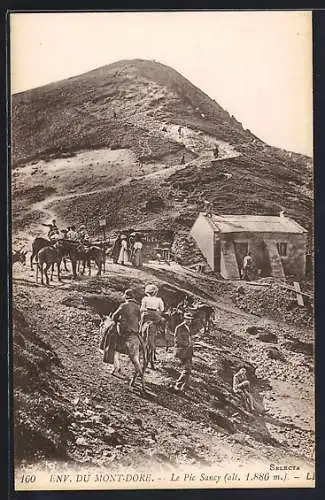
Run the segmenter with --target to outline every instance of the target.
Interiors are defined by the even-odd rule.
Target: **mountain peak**
[[[159,62],[139,59],[118,61],[68,79],[14,95],[12,99],[12,165],[27,173],[20,189],[25,193],[28,172],[33,173],[31,189],[40,193],[47,180],[52,190],[68,200],[73,197],[68,211],[77,206],[76,218],[85,211],[94,222],[105,196],[106,210],[117,214],[112,225],[138,222],[171,225],[188,228],[195,218],[202,196],[214,202],[219,213],[253,213],[263,215],[271,215],[283,209],[305,227],[310,217],[311,203],[312,169],[308,167],[309,159],[268,146],[247,130],[222,107],[175,70]],[[146,211],[146,207],[150,206],[150,197],[156,195],[168,200],[162,207],[161,213]],[[89,209],[91,196],[85,197],[88,192],[94,193],[94,203]],[[63,173],[52,175],[52,168]],[[32,164],[38,165],[34,172]],[[135,202],[139,206],[133,211]]]

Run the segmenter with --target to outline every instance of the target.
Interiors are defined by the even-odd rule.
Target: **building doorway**
[[[243,260],[244,258],[247,254],[249,250],[249,243],[247,242],[234,242],[235,254],[238,267],[241,275],[241,270],[243,266]]]

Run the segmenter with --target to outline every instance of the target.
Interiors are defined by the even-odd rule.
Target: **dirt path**
[[[71,452],[75,460],[84,461],[87,456],[92,458],[92,464],[113,467],[130,466],[135,459],[138,465],[159,462],[175,467],[176,463],[183,464],[258,460],[262,462],[279,461],[284,454],[291,463],[308,462],[311,452],[312,426],[311,393],[301,391],[301,384],[308,388],[307,379],[298,383],[291,378],[281,381],[275,372],[271,377],[272,366],[268,366],[263,344],[247,337],[246,326],[256,325],[256,318],[235,308],[230,309],[226,300],[220,297],[214,302],[217,312],[214,332],[196,343],[191,390],[185,400],[167,389],[174,382],[178,372],[172,352],[159,349],[157,371],[148,370],[146,378],[150,393],[145,397],[138,387],[131,391],[126,384],[132,372],[129,361],[122,359],[122,378],[112,377],[110,367],[103,364],[98,347],[100,340],[96,315],[84,306],[83,297],[103,288],[107,293],[150,280],[158,280],[149,267],[142,271],[109,264],[105,276],[100,279],[80,278],[74,281],[63,276],[64,284],[45,287],[36,284],[28,269],[16,268],[14,279],[14,291],[19,307],[44,339],[50,344],[62,363],[55,376],[61,379],[64,396],[74,412],[72,431],[76,440],[82,436],[87,442],[81,447],[72,444]],[[264,369],[258,375],[254,388],[256,400],[272,412],[268,415],[255,417],[253,421],[243,413],[239,403],[231,392],[231,373],[242,361]],[[179,276],[168,276],[167,280],[159,279],[161,284],[179,286]],[[192,290],[184,275],[184,289]],[[280,370],[279,362],[273,362],[273,369]],[[284,370],[290,374],[291,365]],[[245,443],[249,438],[249,448]]]
[[[259,457],[268,460],[278,458],[282,445],[286,447],[286,455],[291,454],[293,460],[303,460],[313,454],[313,405],[312,374],[303,367],[309,357],[287,352],[287,363],[268,359],[264,344],[246,334],[247,326],[261,326],[277,334],[279,340],[276,346],[281,348],[286,334],[297,335],[296,329],[288,325],[280,325],[265,318],[260,319],[231,305],[229,299],[221,295],[216,299],[209,299],[216,311],[214,332],[197,343],[195,350],[193,386],[186,400],[170,392],[168,387],[175,379],[177,370],[172,353],[159,350],[158,371],[149,370],[147,377],[150,396],[143,398],[138,389],[130,392],[127,386],[127,377],[131,376],[130,364],[123,360],[123,376],[120,380],[110,375],[110,368],[102,364],[98,349],[99,335],[96,316],[83,306],[83,297],[92,290],[121,291],[127,286],[134,286],[152,279],[166,285],[190,292],[194,289],[208,293],[202,279],[188,278],[187,273],[170,272],[165,276],[148,267],[141,271],[108,263],[105,275],[100,279],[83,277],[73,281],[64,274],[62,285],[54,281],[50,288],[34,284],[34,274],[17,266],[14,281],[17,296],[21,297],[20,306],[26,302],[26,313],[31,315],[39,330],[62,360],[63,365],[58,375],[64,379],[65,393],[69,401],[80,398],[76,410],[103,417],[103,413],[122,430],[127,445],[114,452],[116,464],[131,459],[132,453],[140,454],[144,461],[149,459],[143,451],[143,442],[149,441],[149,447],[169,460],[183,449],[195,449],[198,441],[203,452],[199,456],[204,460],[229,460],[232,453],[240,459],[246,456],[246,447],[238,443],[234,452],[229,425],[235,425],[236,434],[249,434],[251,446],[248,455],[253,459]],[[252,364],[256,369],[255,395],[260,404],[269,410],[268,415],[256,418],[255,422],[250,424],[231,394],[231,372],[243,362]],[[105,445],[97,435],[95,442],[87,425],[83,423],[89,435],[88,453],[101,463],[109,459],[102,456]],[[63,305],[67,299],[75,301],[75,306]],[[96,404],[105,407],[105,412],[96,410]],[[80,451],[77,446],[73,452],[79,457]],[[140,433],[136,419],[142,422]],[[155,429],[155,438],[147,434]],[[90,404],[82,404],[88,397]],[[216,407],[219,416],[213,415]],[[177,430],[177,438],[171,436]],[[214,418],[220,423],[215,425]]]

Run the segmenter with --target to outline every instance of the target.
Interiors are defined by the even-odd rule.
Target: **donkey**
[[[130,387],[134,386],[137,376],[140,375],[143,392],[146,392],[144,376],[147,365],[146,353],[147,349],[145,342],[139,334],[138,336],[134,336],[135,338],[131,346],[131,342],[127,341],[125,346],[127,354],[135,369],[134,375],[133,376],[129,383]],[[101,314],[100,333],[102,337],[101,348],[104,350],[109,347],[110,342],[114,343],[113,338],[115,335],[115,345],[111,347],[114,351],[114,367],[113,374],[114,374],[120,371],[119,358],[119,352],[125,353],[125,352],[121,345],[121,339],[118,335],[115,323],[112,320],[111,315],[107,316]],[[140,348],[143,355],[143,365],[141,368],[140,359]]]
[[[26,263],[26,257],[27,251],[22,251],[23,246],[21,249],[17,250],[14,251],[12,255],[12,264],[19,262],[23,264],[24,266]]]

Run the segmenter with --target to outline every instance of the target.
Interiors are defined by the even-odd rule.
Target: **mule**
[[[146,391],[144,376],[147,364],[146,355],[146,346],[140,335],[138,335],[139,343],[135,343],[132,349],[126,347],[127,354],[134,367],[135,371],[134,374],[129,383],[130,387],[134,386],[137,377],[140,376],[143,391]],[[102,338],[101,347],[105,349],[106,344],[107,345],[114,335],[118,336],[117,328],[110,315],[101,315],[100,332]],[[114,374],[120,371],[119,358],[119,352],[118,339],[116,339],[116,349],[114,353],[114,365],[113,374]],[[141,368],[140,359],[140,347],[143,355],[143,365]]]
[[[76,278],[77,276],[77,265],[78,261],[83,261],[85,258],[85,251],[86,247],[82,244],[78,242],[70,240],[65,239],[57,241],[62,249],[62,255],[66,255],[69,256],[71,262],[73,277]]]
[[[49,285],[49,280],[47,272],[51,266],[51,273],[50,280],[53,281],[54,268],[54,264],[57,264],[58,279],[59,283],[61,280],[60,271],[60,267],[63,255],[63,251],[62,247],[59,241],[52,246],[42,247],[37,254],[36,282],[38,282],[38,271],[42,272],[41,273],[41,284],[44,285],[44,274],[46,279],[46,284]],[[45,263],[45,268],[43,267]]]
[[[212,318],[214,313],[214,309],[210,306],[206,304],[202,304],[194,308],[189,309],[193,312],[193,327],[195,330],[199,330],[203,329],[204,334],[208,332],[212,325]],[[178,308],[171,308],[166,315],[168,328],[170,331],[174,333],[177,326],[183,321],[184,311]]]
[[[202,304],[197,307],[194,311],[194,322],[196,322],[203,328],[203,332],[204,334],[208,332],[211,328],[212,324],[212,320],[214,313],[214,308],[206,304]]]
[[[47,247],[53,246],[53,242],[48,239],[40,237],[36,237],[32,243],[32,254],[31,252],[30,262],[31,270],[33,270],[33,261],[34,257],[36,257],[38,253],[42,248]]]
[[[56,242],[42,237],[36,237],[33,242],[32,245],[32,251],[30,259],[31,270],[33,270],[33,260],[37,255],[40,250],[45,247],[49,247],[53,246]],[[63,255],[63,260],[65,271],[68,271],[66,260],[66,258],[64,258],[68,255]],[[58,241],[62,241],[64,240],[60,240]]]
[[[157,325],[155,325],[153,321],[146,321],[142,326],[141,331],[141,335],[145,346],[146,354],[146,358],[145,369],[150,362],[150,366],[154,371],[155,369],[154,361],[156,361],[156,347],[157,329]]]
[[[103,266],[105,271],[105,266],[106,254],[104,250],[98,246],[91,246],[89,247],[85,247],[83,259],[81,260],[83,264],[83,269],[80,274],[84,274],[85,268],[87,265],[88,269],[88,275],[91,276],[91,261],[95,261],[98,269],[97,273],[100,277],[102,270]]]

